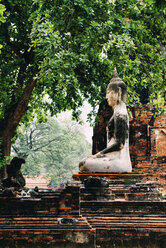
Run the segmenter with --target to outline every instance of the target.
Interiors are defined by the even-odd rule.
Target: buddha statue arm
[[[114,135],[115,143],[114,143],[103,150],[99,152],[101,153],[99,154],[105,154],[110,152],[119,151],[122,149],[125,143],[125,141],[128,136],[128,132],[127,117],[126,115],[119,115],[114,117],[114,126],[115,130],[114,131]]]

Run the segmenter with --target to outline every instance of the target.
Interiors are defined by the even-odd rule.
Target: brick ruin
[[[153,115],[153,110],[147,105],[141,107],[134,107],[131,109],[133,118],[130,122],[130,138],[131,136],[130,145],[130,152],[133,165],[133,171],[137,170],[143,173],[147,173],[151,172],[152,173],[159,174],[166,173],[166,120],[166,116],[157,116],[155,119]]]
[[[133,107],[131,110],[133,118],[130,121],[130,150],[133,167],[133,172],[120,174],[115,173],[109,174],[79,174],[73,175],[73,180],[69,182],[65,189],[61,189],[45,192],[40,190],[37,198],[15,197],[7,197],[0,193],[0,247],[7,248],[41,248],[46,246],[49,248],[85,248],[109,248],[113,247],[122,248],[166,248],[166,162],[165,158],[166,150],[166,116],[158,116],[154,119],[152,109],[147,104],[140,107]],[[93,143],[93,153],[103,149],[106,143],[106,136],[105,129],[111,110],[103,105],[99,111],[99,120],[94,130]],[[108,187],[94,187],[86,186],[85,181],[89,176],[100,179],[103,178],[108,181]],[[70,222],[64,224],[60,223],[61,217],[64,221],[69,218]],[[77,221],[72,222],[73,219]]]

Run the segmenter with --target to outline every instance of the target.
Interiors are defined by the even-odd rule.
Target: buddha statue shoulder
[[[107,126],[107,147],[103,150],[98,153],[87,158],[82,160],[79,165],[80,172],[114,172],[118,173],[127,172],[131,172],[132,170],[129,151],[129,119],[127,110],[126,105],[126,95],[127,95],[125,83],[119,78],[117,73],[115,70],[114,76],[108,85],[106,94],[106,98],[109,106],[111,106],[113,110],[113,114],[110,119]]]

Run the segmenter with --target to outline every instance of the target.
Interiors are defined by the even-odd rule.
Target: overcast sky
[[[82,128],[83,132],[85,135],[88,141],[88,142],[92,143],[93,127],[90,127],[89,121],[88,123],[87,120],[87,115],[92,109],[92,107],[86,102],[85,101],[84,105],[81,110],[82,112],[81,116],[81,120],[83,120],[84,124],[83,123],[81,130]],[[57,118],[60,119],[70,118],[71,116],[71,111],[67,111],[57,115]]]

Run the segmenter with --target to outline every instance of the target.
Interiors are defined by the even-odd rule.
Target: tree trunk
[[[6,119],[0,120],[0,158],[4,160],[5,156],[10,156],[11,148],[11,139],[13,135],[14,132],[19,124],[19,123],[27,108],[29,101],[31,95],[36,83],[36,80],[33,79],[33,77],[37,72],[34,73],[34,74],[30,79],[25,89],[16,106],[14,112],[13,109]],[[2,178],[6,177],[7,173],[6,172],[6,166],[3,166]]]
[[[5,160],[5,157],[10,155],[11,149],[11,142],[12,134],[9,129],[7,124],[4,120],[0,122],[0,159],[2,162],[4,158]],[[2,178],[5,178],[7,176],[6,169],[6,165],[3,165],[3,166],[1,170],[1,174]]]

